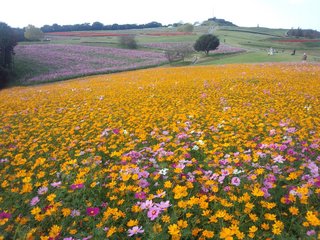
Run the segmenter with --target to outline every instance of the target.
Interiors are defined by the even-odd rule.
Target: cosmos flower
[[[87,215],[90,216],[95,216],[99,214],[100,210],[98,207],[88,207],[86,210]]]
[[[137,234],[142,233],[144,233],[144,231],[142,227],[140,226],[136,226],[132,227],[132,228],[128,230],[128,236],[130,237]]]

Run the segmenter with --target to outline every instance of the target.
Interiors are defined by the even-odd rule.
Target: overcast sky
[[[275,28],[296,28],[315,29],[320,30],[320,0],[197,0],[193,1],[183,0],[162,0],[158,1],[146,0],[92,0],[88,1],[82,0],[41,0],[10,0],[1,2],[0,21],[4,22],[13,27],[24,27],[30,24],[40,27],[46,24],[52,25],[54,22],[61,25],[81,23],[91,23],[98,21],[106,25],[116,23],[120,24],[131,23],[141,24],[156,21],[164,24],[168,24],[182,21],[193,23],[197,21],[201,22],[214,16],[220,18],[230,21],[240,26],[257,26]]]

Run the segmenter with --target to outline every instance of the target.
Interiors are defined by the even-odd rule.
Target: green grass
[[[242,63],[251,63],[272,62],[297,62],[301,61],[301,56],[299,55],[292,56],[288,53],[277,53],[272,56],[269,56],[266,52],[259,51],[255,52],[250,52],[232,55],[225,56],[223,57],[219,56],[217,57],[208,55],[210,56],[204,61],[196,65],[202,65],[221,64]]]

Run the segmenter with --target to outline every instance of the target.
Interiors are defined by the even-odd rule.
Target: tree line
[[[0,89],[4,87],[5,87],[9,80],[10,73],[12,72],[13,68],[13,64],[14,48],[17,44],[17,36],[15,31],[5,23],[1,22],[0,23]]]
[[[320,38],[320,33],[319,31],[308,29],[304,29],[298,28],[296,29],[290,29],[287,33],[288,36],[297,37],[311,38],[312,39],[316,38]]]
[[[69,25],[61,25],[57,24],[49,25],[45,25],[40,29],[44,32],[58,32],[79,31],[85,31],[96,30],[94,31],[101,30],[123,30],[134,29],[155,28],[161,27],[164,26],[160,23],[154,21],[146,24],[119,24],[105,25],[100,22],[96,22],[92,23],[93,24],[88,23]]]

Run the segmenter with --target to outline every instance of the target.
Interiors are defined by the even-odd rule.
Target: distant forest
[[[310,39],[316,38],[320,38],[320,32],[315,30],[307,29],[306,30],[299,28],[295,29],[290,29],[287,33],[288,36],[297,37],[312,38]]]
[[[88,23],[69,25],[60,25],[56,24],[50,25],[45,25],[40,29],[44,32],[59,32],[80,31],[85,31],[96,30],[94,31],[103,30],[119,30],[136,29],[153,28],[162,27],[162,24],[157,22],[152,22],[145,24],[121,24],[103,25],[102,23],[98,22],[91,23],[93,24]]]

